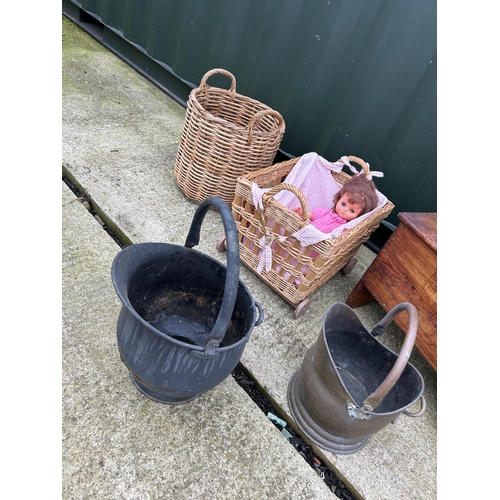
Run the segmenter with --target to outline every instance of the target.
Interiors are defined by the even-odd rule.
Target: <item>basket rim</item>
[[[206,110],[197,98],[197,91],[206,91],[200,87],[196,87],[190,92],[188,100],[188,109],[190,104],[193,104],[193,109],[204,115],[207,120],[224,126],[234,131],[248,133],[249,129],[245,127],[239,126],[223,118],[218,117]],[[285,129],[285,122],[283,116],[278,111],[259,101],[250,97],[235,92],[235,100],[238,99],[256,106],[260,108],[256,112],[264,111],[268,111],[272,113],[278,121],[277,127],[273,131],[259,130],[252,130],[252,134],[265,135],[274,135],[284,133]],[[216,87],[211,87],[207,85],[207,92],[221,93],[230,95],[231,94],[230,90]]]

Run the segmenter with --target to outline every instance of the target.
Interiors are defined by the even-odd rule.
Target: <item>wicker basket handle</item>
[[[234,75],[228,71],[220,68],[216,68],[207,72],[203,77],[200,83],[199,88],[204,90],[206,96],[207,89],[208,85],[206,83],[209,77],[215,74],[222,74],[226,76],[231,79],[231,85],[229,90],[230,94],[229,100],[234,100],[236,93],[236,81]]]
[[[264,208],[276,194],[283,190],[287,190],[292,192],[298,199],[300,203],[302,212],[302,223],[301,228],[308,224],[310,215],[305,197],[301,190],[295,186],[291,184],[285,183],[281,183],[263,194],[262,199],[263,204]]]
[[[282,115],[278,112],[272,109],[265,109],[256,113],[249,121],[245,128],[249,133],[248,141],[247,145],[251,145],[253,141],[253,128],[256,122],[263,117],[267,115],[274,116],[278,121],[276,129],[277,130],[283,127],[284,121]]]
[[[349,162],[354,162],[361,166],[366,176],[369,176],[371,172],[370,171],[368,163],[367,163],[363,160],[362,159],[355,156],[347,156]],[[341,162],[342,160],[343,159],[338,160]]]

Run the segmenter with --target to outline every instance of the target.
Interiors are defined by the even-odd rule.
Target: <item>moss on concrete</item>
[[[90,51],[101,52],[108,50],[97,41],[88,35],[85,31],[76,24],[63,15],[62,17],[62,46],[63,52],[68,53],[68,51],[76,51],[80,54]]]

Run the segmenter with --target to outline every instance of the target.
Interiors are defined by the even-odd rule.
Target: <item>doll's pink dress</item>
[[[324,233],[331,233],[335,229],[340,226],[346,223],[347,221],[341,217],[335,212],[333,210],[322,208],[318,208],[313,210],[310,218],[311,224]]]

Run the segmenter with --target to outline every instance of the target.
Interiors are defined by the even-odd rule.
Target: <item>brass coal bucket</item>
[[[408,363],[418,330],[418,314],[416,308],[408,303],[402,303],[394,307],[373,329],[371,333],[366,330],[353,310],[344,303],[335,303],[326,311],[321,332],[316,342],[307,352],[300,369],[292,376],[288,388],[288,401],[292,415],[301,431],[312,441],[324,449],[339,454],[347,454],[357,452],[367,444],[371,436],[395,420],[402,414],[416,418],[425,412],[424,383],[422,376],[414,366]],[[395,316],[406,310],[408,314],[408,325],[407,332],[400,354],[396,354],[378,341],[375,337],[381,335]],[[422,408],[416,413],[411,413],[407,409],[420,399]]]

